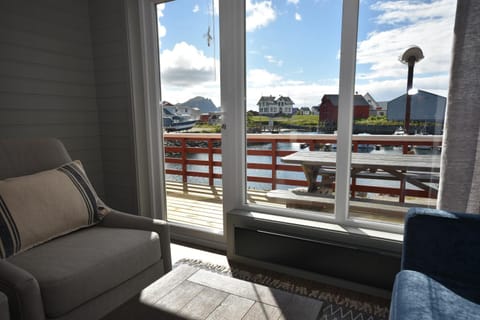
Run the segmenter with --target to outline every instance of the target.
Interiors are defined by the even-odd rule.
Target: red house
[[[327,94],[322,97],[322,101],[318,108],[319,108],[319,116],[320,120],[332,124],[336,124],[338,117],[338,95],[331,94]],[[369,117],[369,112],[370,106],[369,104],[362,95],[354,95],[354,119],[365,119]]]

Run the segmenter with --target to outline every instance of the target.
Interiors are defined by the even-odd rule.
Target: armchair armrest
[[[480,288],[480,215],[456,213],[432,209],[411,208],[408,213],[405,224],[402,260],[402,269],[415,270],[424,273],[445,284],[449,283],[454,285],[465,284],[472,288]]]
[[[104,218],[100,224],[105,227],[123,228],[143,230],[155,232],[159,234],[162,254],[162,258],[164,262],[164,269],[166,273],[172,269],[172,264],[170,246],[170,232],[168,223],[163,220],[149,218],[130,214],[114,210],[111,210]]]
[[[45,319],[42,299],[39,285],[36,279],[28,272],[12,264],[5,260],[0,260],[0,290],[8,297],[8,301],[10,308],[10,315],[12,319],[33,320]]]

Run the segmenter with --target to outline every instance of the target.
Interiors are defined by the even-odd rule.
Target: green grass
[[[319,116],[317,115],[294,115],[290,118],[278,120],[281,122],[284,122],[291,125],[300,126],[317,126],[318,124]]]
[[[288,116],[284,116],[274,117],[273,120],[275,124],[291,125],[300,126],[314,126],[318,125],[318,115],[294,115],[290,117]],[[270,118],[266,116],[247,116],[247,123],[252,126],[259,125],[264,125],[269,123]]]
[[[360,125],[397,125],[399,126],[403,124],[403,121],[391,121],[387,120],[386,116],[370,116],[369,118],[365,119],[355,120],[355,124]]]
[[[193,128],[188,131],[200,133],[220,133],[221,131],[221,125],[219,124],[213,125],[202,123],[197,123]]]

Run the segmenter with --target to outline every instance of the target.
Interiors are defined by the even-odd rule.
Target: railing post
[[[187,157],[186,144],[186,140],[185,138],[181,138],[181,144],[182,162],[182,181],[183,183],[187,183],[188,179],[187,172]]]
[[[399,202],[404,204],[405,200],[406,187],[406,183],[405,179],[401,179],[400,181],[400,185]],[[404,154],[408,154],[409,152],[409,144],[405,142],[404,142],[402,146],[403,155]]]
[[[353,145],[353,149],[352,151],[356,153],[358,152],[358,143],[357,141],[353,141],[352,143]]]
[[[213,175],[214,167],[213,163],[214,159],[213,154],[213,141],[212,139],[208,139],[207,141],[208,145],[208,166],[209,182],[209,186],[213,186],[214,184],[214,180]]]
[[[276,166],[277,160],[277,141],[276,139],[272,139],[272,157],[271,161],[272,165],[272,190],[276,189],[277,171],[277,164]]]
[[[351,199],[354,199],[356,196],[356,179],[355,175],[351,175],[351,184],[350,189],[351,195]],[[353,152],[357,153],[358,151],[358,141],[352,141],[353,147],[352,153]]]

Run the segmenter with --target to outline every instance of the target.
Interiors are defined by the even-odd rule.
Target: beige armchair
[[[171,270],[169,225],[165,222],[111,210],[99,223],[64,234],[0,260],[0,289],[8,298],[11,319],[99,319],[137,294],[146,286],[167,272]],[[0,139],[0,181],[9,178],[29,175],[46,170],[57,168],[72,161],[61,142],[55,139],[16,140],[10,139]],[[0,239],[7,243],[6,230],[0,223]]]

